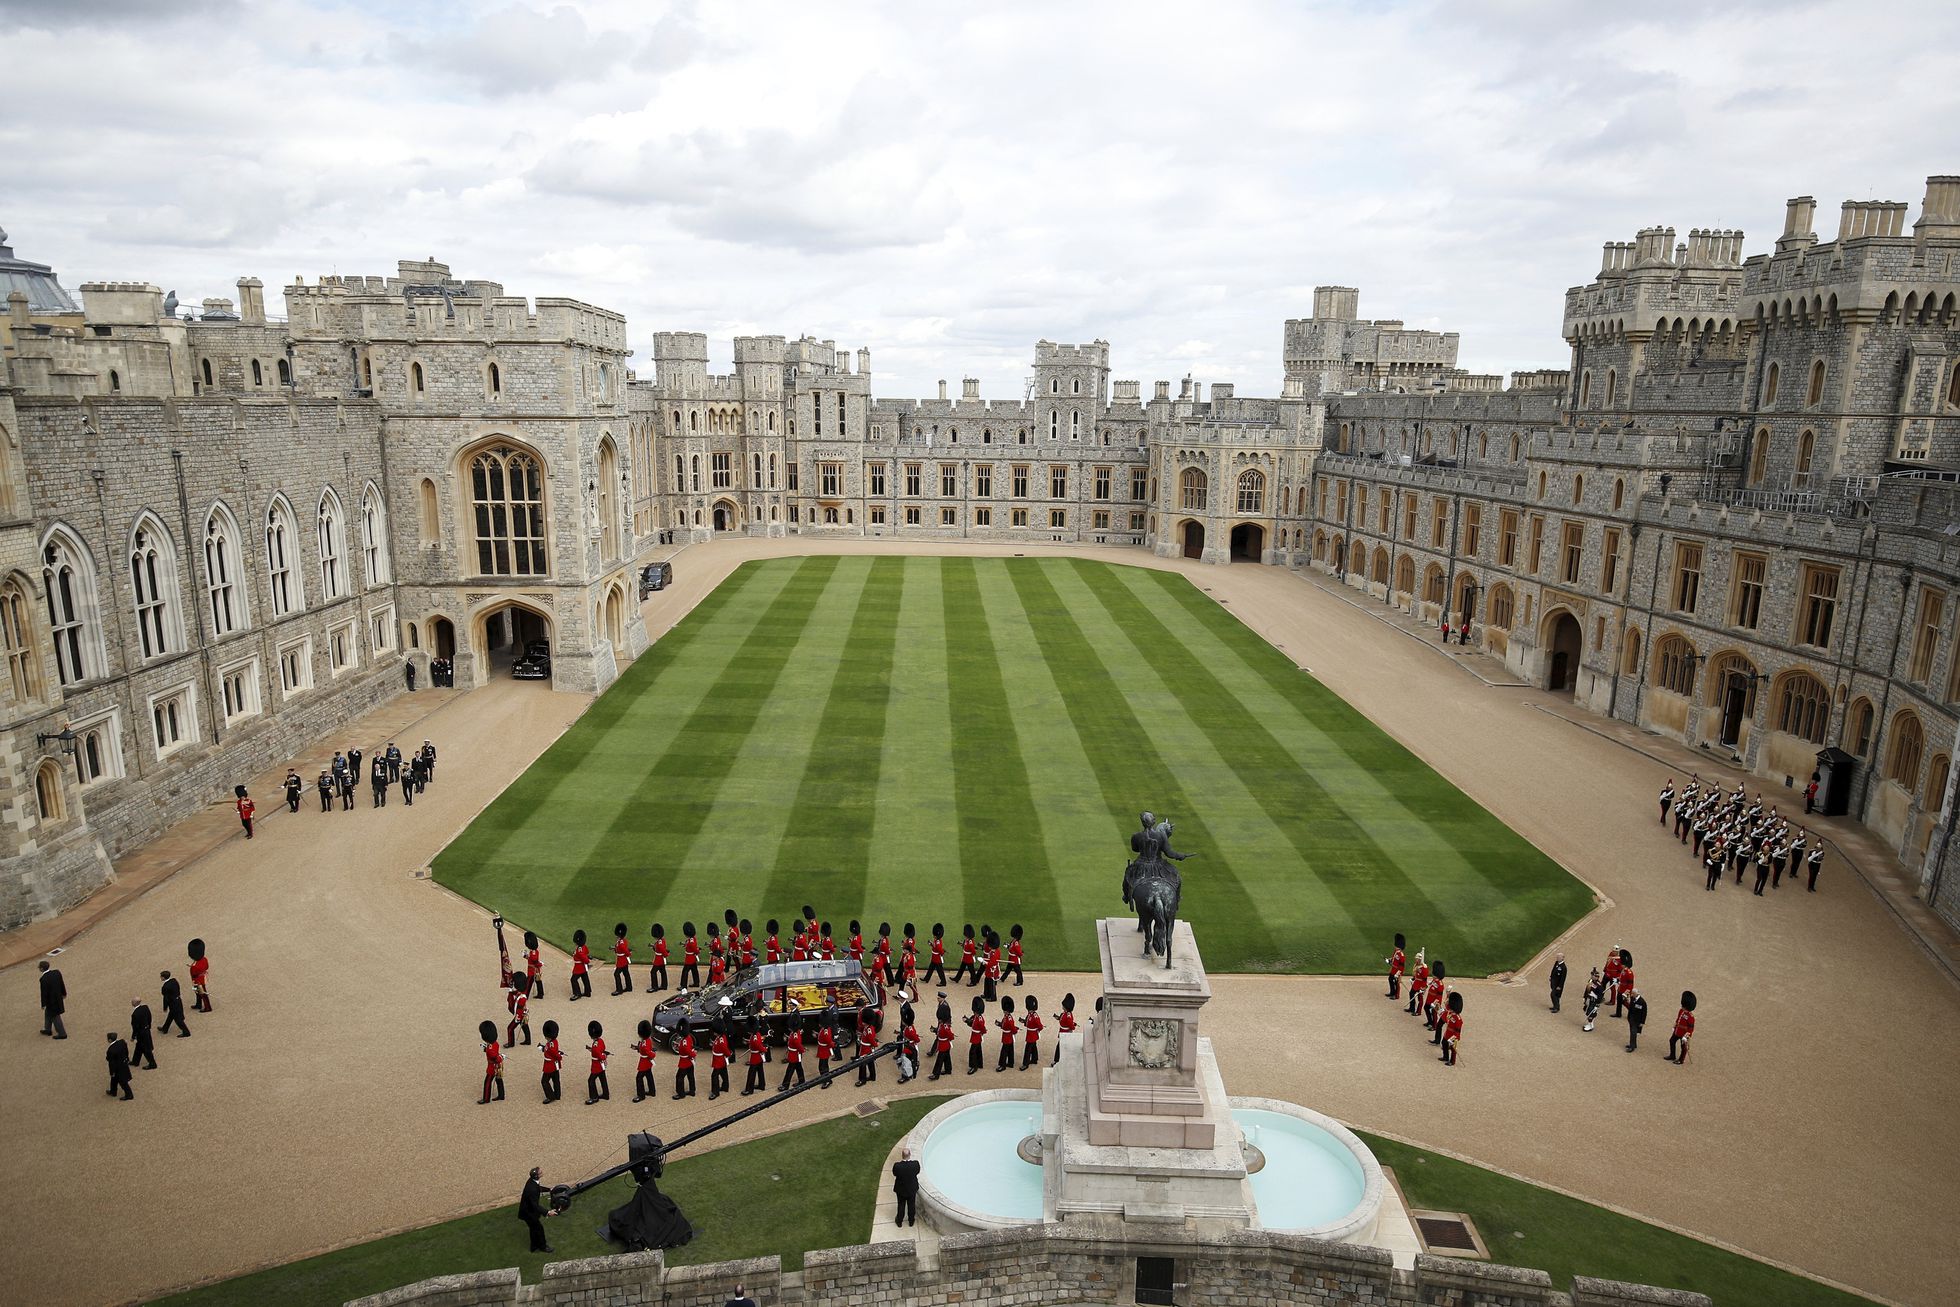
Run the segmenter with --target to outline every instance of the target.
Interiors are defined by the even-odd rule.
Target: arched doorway
[[[1193,520],[1187,520],[1183,525],[1183,557],[1190,559],[1201,559],[1203,553],[1205,532],[1202,524]]]
[[[1261,561],[1263,552],[1264,532],[1262,527],[1253,523],[1239,523],[1232,528],[1230,535],[1230,555],[1233,561]]]
[[[623,595],[616,585],[609,589],[604,602],[603,619],[606,637],[613,648],[616,661],[623,661],[626,653]]]
[[[507,601],[477,614],[473,620],[471,641],[480,683],[494,676],[514,674],[515,664],[541,642],[548,660],[559,652],[553,646],[553,623],[546,614],[517,601]]]
[[[1570,694],[1576,689],[1576,676],[1582,652],[1583,637],[1579,622],[1569,611],[1561,610],[1549,621],[1547,645],[1548,656],[1546,689]]]
[[[450,659],[455,658],[456,648],[455,629],[453,623],[445,617],[436,617],[429,622],[434,657]]]
[[[712,508],[712,522],[713,530],[718,533],[734,530],[739,522],[739,513],[737,507],[731,501],[724,500],[715,502]]]

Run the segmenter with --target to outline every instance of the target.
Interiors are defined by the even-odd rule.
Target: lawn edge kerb
[[[1402,872],[1383,878],[1342,879],[1355,864],[1338,830],[1324,847],[1335,879],[1315,874],[1313,894],[1328,901],[1273,926],[1283,945],[1272,957],[1257,949],[1219,958],[1218,974],[1373,975],[1373,951],[1387,949],[1387,935],[1402,928],[1434,955],[1463,957],[1462,976],[1503,980],[1528,967],[1608,903],[1597,889],[1468,795],[1409,743],[1399,739],[1300,665],[1228,606],[1218,603],[1187,575],[1127,563],[1073,558],[973,558],[951,555],[886,560],[914,567],[960,561],[1012,569],[1100,568],[1106,574],[1146,578],[1180,597],[1176,606],[1202,616],[1203,628],[1184,618],[1183,639],[1214,661],[1222,648],[1243,644],[1242,657],[1264,664],[1256,673],[1311,722],[1293,737],[1296,762],[1306,776],[1336,775],[1341,767],[1368,770],[1377,750],[1397,772],[1421,777],[1421,784],[1385,790],[1394,806],[1376,809],[1365,791],[1357,804],[1343,800],[1344,819],[1361,832],[1380,829],[1369,818],[1405,823],[1413,811],[1427,825],[1415,844],[1399,844],[1384,834],[1382,856],[1394,867],[1408,867],[1416,882],[1437,892],[1416,897],[1408,926],[1383,905]],[[638,699],[655,702],[653,684],[694,644],[695,655],[679,685],[711,702],[713,683],[700,681],[703,649],[695,639],[717,614],[724,621],[722,636],[751,616],[738,606],[740,592],[773,569],[805,569],[813,559],[863,568],[877,559],[815,554],[746,561],[735,567],[642,653],[510,786],[492,800],[430,860],[430,875],[447,889],[491,911],[503,912],[519,930],[528,926],[559,949],[569,951],[573,926],[583,927],[596,942],[615,919],[634,923],[637,964],[644,959],[646,917],[665,920],[670,940],[677,937],[676,918],[704,921],[717,912],[691,901],[703,874],[699,846],[689,855],[685,842],[665,844],[678,852],[647,870],[657,891],[642,899],[630,887],[631,839],[661,840],[672,816],[644,817],[634,810],[652,802],[643,789],[630,789],[624,817],[589,858],[579,855],[554,867],[541,845],[538,812],[560,795],[574,795],[566,820],[580,833],[596,829],[588,799],[635,784],[635,776],[618,772],[618,744],[609,750],[601,743],[609,731],[635,726],[646,714],[632,712]],[[1083,911],[1082,873],[1055,877],[1067,897],[1059,917],[1039,924],[1041,936],[1076,940]],[[1437,836],[1457,841],[1465,865],[1441,881],[1416,871]],[[664,795],[678,794],[676,758],[687,750],[663,735],[647,754],[665,751],[655,786]],[[1044,970],[1095,970],[1094,959],[1051,945],[1037,949],[1035,959]],[[863,904],[846,889],[836,896],[840,915],[907,916],[900,904]],[[1237,699],[1255,695],[1270,706],[1279,702],[1236,662],[1237,677],[1226,690]],[[1266,860],[1265,872],[1246,882],[1260,899],[1285,883],[1285,865]],[[1321,773],[1312,741],[1329,722],[1337,734],[1330,772]],[[595,862],[612,864],[605,878],[574,895],[581,871]],[[1214,816],[1221,829],[1246,801],[1226,791]],[[867,893],[886,871],[873,872],[869,863],[857,879]],[[966,904],[966,918],[978,923],[988,915],[987,904]],[[565,785],[589,765],[597,769],[589,786]],[[729,898],[755,897],[764,887],[743,883]],[[533,865],[541,878],[527,899],[524,886]],[[677,893],[689,896],[688,913],[673,906]],[[876,897],[890,900],[891,884],[879,882]],[[1070,606],[1070,613],[1090,621],[1096,614]],[[1345,887],[1377,880],[1373,892]],[[1220,923],[1199,914],[1199,923],[1215,929]],[[731,755],[743,749],[739,739],[725,746]],[[850,622],[849,609],[837,611],[834,620]],[[1321,919],[1329,923],[1324,935],[1312,927]],[[712,785],[701,802],[717,803]],[[1474,941],[1494,938],[1486,953]],[[702,743],[721,744],[710,729]],[[870,858],[875,835],[862,841]],[[773,594],[767,584],[749,596]],[[1297,699],[1289,690],[1311,687]]]

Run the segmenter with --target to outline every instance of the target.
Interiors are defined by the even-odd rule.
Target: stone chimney
[[[1157,380],[1154,384],[1154,400],[1159,401],[1169,401],[1169,380]]]
[[[869,376],[871,371],[870,349],[861,346],[857,351],[857,371],[860,376]]]
[[[264,325],[266,320],[264,307],[263,284],[257,277],[244,277],[237,280],[238,300],[238,311],[241,322],[254,325]]]
[[[978,379],[972,378],[963,378],[963,389],[962,397],[963,401],[976,401],[980,400]]]
[[[948,400],[948,383],[945,379],[938,380],[938,399],[943,402]]]
[[[1913,228],[1915,238],[1960,239],[1960,176],[1929,176],[1921,216]]]
[[[1776,243],[1776,251],[1780,253],[1807,248],[1817,242],[1813,227],[1816,202],[1810,195],[1788,199],[1786,209],[1786,225],[1783,233]]]

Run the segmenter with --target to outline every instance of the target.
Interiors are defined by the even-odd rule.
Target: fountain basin
[[[1009,1089],[984,1091],[958,1097],[923,1117],[908,1138],[915,1159],[921,1162],[920,1205],[928,1220],[944,1234],[964,1230],[996,1230],[1041,1223],[1043,1215],[1044,1168],[1021,1159],[1018,1149],[1022,1139],[1041,1130],[1042,1102],[1038,1090]]]

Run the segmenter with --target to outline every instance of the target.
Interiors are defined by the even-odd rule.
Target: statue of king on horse
[[[1171,939],[1181,897],[1181,875],[1175,864],[1192,855],[1174,851],[1170,846],[1174,826],[1170,820],[1158,821],[1152,812],[1141,813],[1141,828],[1131,836],[1130,844],[1135,857],[1127,864],[1123,880],[1123,900],[1138,912],[1138,932],[1145,934],[1143,956],[1163,955],[1167,969],[1171,964]]]

